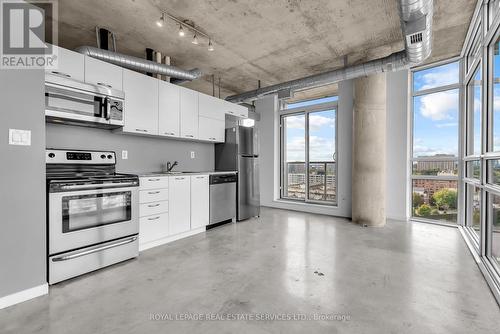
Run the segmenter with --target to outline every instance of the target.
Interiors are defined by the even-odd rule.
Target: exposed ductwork
[[[432,50],[432,30],[433,8],[433,0],[400,0],[401,23],[405,40],[405,50],[390,55],[386,57],[364,63],[322,73],[282,83],[227,97],[226,100],[236,103],[251,101],[263,96],[271,94],[277,94],[280,96],[288,96],[294,91],[300,89],[316,87],[341,81],[384,72],[402,70],[421,63],[429,56]]]
[[[136,71],[153,73],[167,76],[178,79],[178,81],[194,80],[200,78],[202,74],[199,69],[187,70],[180,69],[170,65],[162,64],[137,57],[122,54],[89,46],[80,46],[76,51],[93,58]]]

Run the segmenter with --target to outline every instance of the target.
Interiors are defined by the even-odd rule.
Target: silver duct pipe
[[[265,95],[274,94],[285,96],[289,95],[292,91],[305,88],[311,88],[337,82],[389,71],[396,71],[405,69],[418,64],[425,60],[430,54],[432,49],[431,45],[432,31],[433,0],[401,0],[401,19],[405,41],[405,50],[390,55],[386,57],[364,63],[322,73],[274,85],[227,97],[226,100],[236,103],[254,100]]]
[[[136,71],[145,72],[164,75],[184,81],[189,80],[194,80],[200,78],[202,74],[199,69],[185,70],[172,66],[158,63],[137,57],[122,54],[89,46],[80,46],[76,51],[93,58]]]

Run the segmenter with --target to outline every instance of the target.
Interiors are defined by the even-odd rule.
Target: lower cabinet
[[[191,229],[203,227],[209,224],[209,175],[197,175],[195,176],[191,176]]]
[[[147,177],[140,177],[139,211],[140,221],[139,242],[141,250],[150,248],[203,231],[205,226],[209,224],[209,174],[202,175],[190,175]]]
[[[168,237],[169,233],[168,226],[169,228],[169,218],[168,213],[164,213],[156,215],[141,217],[140,222],[139,243],[142,245],[146,244]]]
[[[169,182],[169,211],[170,235],[174,235],[180,233],[189,231],[191,227],[190,219],[191,213],[190,178],[190,176],[177,176],[175,177],[170,177]]]

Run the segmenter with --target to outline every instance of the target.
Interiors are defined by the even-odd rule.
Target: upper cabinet
[[[247,118],[248,116],[248,110],[246,107],[242,106],[223,100],[222,101],[221,99],[224,110],[225,113],[228,114],[239,117],[243,118]]]
[[[52,46],[57,49],[57,54],[58,68],[54,70],[48,70],[48,72],[58,75],[81,81],[84,81],[85,77],[84,72],[84,68],[85,56],[79,53],[62,48],[57,46]]]
[[[201,93],[199,93],[199,117],[206,117],[210,118],[225,121],[225,116],[223,104],[224,101],[215,97],[211,96]]]
[[[62,48],[55,46],[58,52],[58,69],[46,71],[65,77],[80,81],[124,91],[125,95],[123,132],[150,135],[155,135],[183,139],[216,142],[225,142],[225,118],[227,114],[242,118],[248,118],[248,109],[242,106],[205,94],[133,71]]]
[[[123,90],[123,68],[118,66],[89,57],[85,55],[85,82],[100,85],[118,90]]]
[[[180,137],[180,87],[171,83],[159,80],[158,82],[159,88],[159,106],[158,129],[158,134],[161,136]]]
[[[198,110],[198,92],[186,88],[180,87],[180,137],[188,139],[198,139],[198,119],[199,115]]]
[[[125,93],[124,118],[124,126],[123,131],[128,132],[152,135],[158,135],[158,105],[159,101],[158,96],[158,80],[154,78],[129,70],[123,69],[123,89]]]

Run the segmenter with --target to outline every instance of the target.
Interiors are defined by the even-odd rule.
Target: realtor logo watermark
[[[57,17],[58,13],[57,0],[32,0],[28,2],[20,0],[0,0],[0,13],[1,23],[0,27],[1,31],[0,52],[1,59],[0,66],[1,69],[57,69],[57,49],[52,46],[44,41],[51,40],[53,44],[57,44]]]

